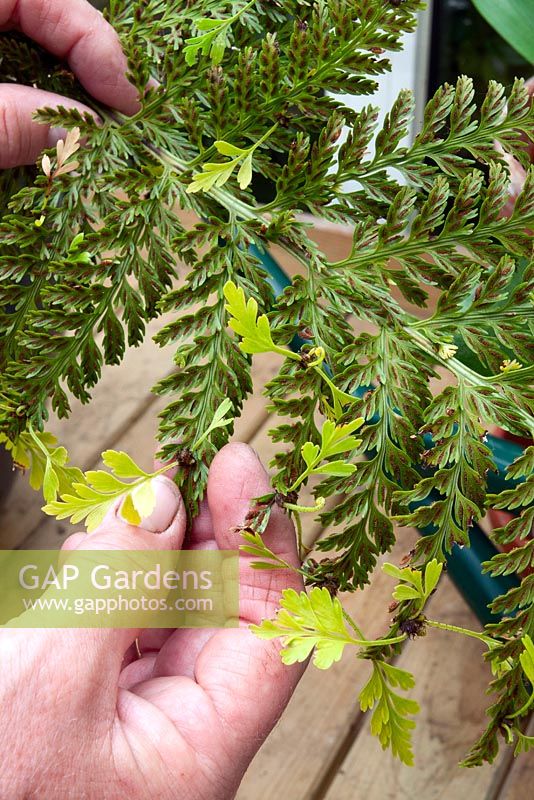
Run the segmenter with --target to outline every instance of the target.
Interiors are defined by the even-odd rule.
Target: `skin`
[[[82,0],[0,0],[0,31],[16,29],[28,36],[55,55],[67,62],[87,91],[99,101],[127,114],[134,114],[139,107],[136,91],[125,78],[126,60],[115,32],[98,11]],[[0,168],[33,163],[45,147],[53,146],[62,133],[32,120],[32,113],[43,106],[56,107],[60,105],[88,110],[87,108],[67,98],[27,86],[0,83]]]
[[[240,556],[240,628],[213,630],[0,630],[0,764],[0,800],[147,800],[225,800],[233,797],[247,766],[282,713],[302,673],[303,666],[284,667],[279,657],[279,643],[258,640],[247,627],[275,614],[283,588],[303,589],[299,576],[287,571],[254,571],[250,566],[250,556]],[[221,450],[210,467],[206,498],[186,540],[186,514],[176,485],[166,477],[157,478],[157,503],[154,513],[137,527],[124,523],[117,508],[92,535],[74,534],[63,549],[121,549],[238,548],[241,539],[235,528],[243,523],[252,499],[270,490],[267,474],[254,452],[246,444],[232,443]],[[136,93],[125,77],[126,62],[115,32],[85,0],[0,0],[0,30],[18,29],[69,64],[87,90],[100,101],[130,115],[139,108]],[[44,105],[79,106],[71,100],[27,86],[0,84],[0,169],[35,162],[43,148],[54,144],[62,133],[32,120],[33,112]],[[276,507],[264,537],[268,546],[293,565],[298,563],[294,530],[287,516]]]
[[[298,575],[284,571],[254,571],[247,556],[240,556],[241,629],[210,630],[0,630],[0,704],[3,724],[0,728],[0,800],[147,800],[225,800],[233,797],[246,768],[283,711],[304,669],[302,665],[282,666],[278,641],[260,641],[247,628],[276,613],[283,588],[303,589]],[[249,446],[235,443],[222,449],[210,468],[206,499],[186,541],[185,510],[177,488],[168,478],[158,478],[158,502],[154,513],[137,527],[124,523],[117,508],[92,535],[76,534],[65,543],[65,549],[121,549],[238,548],[240,535],[234,529],[243,523],[251,500],[270,490],[267,474]],[[0,0],[0,30],[18,29],[70,64],[82,84],[96,99],[129,115],[139,108],[135,91],[125,78],[126,63],[117,36],[96,10],[81,0]],[[74,101],[30,87],[0,84],[0,169],[35,162],[43,148],[54,144],[63,133],[33,121],[32,112],[45,105],[78,106]],[[264,536],[267,545],[289,563],[298,564],[294,531],[284,512],[276,507]]]
[[[259,571],[251,569],[249,555],[240,557],[240,628],[225,629],[153,630],[74,629],[70,630],[0,630],[0,706],[3,712],[0,733],[0,797],[4,800],[118,800],[128,796],[129,800],[226,800],[234,796],[247,766],[281,715],[303,671],[303,665],[283,666],[277,641],[260,641],[247,627],[275,614],[283,588],[303,589],[298,575],[287,571]],[[241,535],[234,528],[242,524],[252,499],[269,491],[268,476],[253,450],[245,444],[231,443],[218,452],[210,469],[206,497],[185,544],[187,548],[237,549]],[[187,517],[178,489],[170,479],[157,478],[157,507],[151,516],[136,527],[123,522],[117,509],[94,534],[74,534],[65,544],[65,549],[178,549],[184,545]],[[288,517],[276,507],[264,537],[268,546],[293,565],[298,563],[294,531]],[[137,636],[140,654],[132,647]]]

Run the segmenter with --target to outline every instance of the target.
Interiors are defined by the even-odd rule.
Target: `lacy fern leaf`
[[[408,672],[385,662],[373,662],[373,669],[371,677],[359,694],[361,711],[373,710],[371,724],[371,731],[379,740],[383,748],[391,747],[393,754],[408,766],[412,766],[414,762],[411,741],[411,734],[416,723],[410,718],[417,714],[420,709],[416,701],[405,697],[394,691],[395,686],[405,690],[413,688],[414,682],[412,675]]]
[[[532,450],[511,465],[505,491],[494,489],[495,460],[486,433],[493,424],[521,437],[532,437],[534,398],[532,390],[534,171],[527,163],[534,134],[534,109],[522,79],[505,88],[492,80],[478,108],[470,77],[439,88],[427,103],[415,138],[407,143],[414,120],[414,97],[403,89],[381,123],[372,104],[356,112],[346,96],[372,95],[422,8],[420,0],[334,0],[299,2],[111,0],[107,17],[119,33],[141,110],[130,118],[95,102],[61,63],[11,32],[1,32],[0,82],[19,82],[74,98],[98,116],[60,107],[40,109],[38,119],[67,133],[30,167],[0,173],[0,434],[36,488],[43,487],[48,512],[97,525],[114,503],[134,523],[151,509],[153,477],[122,456],[106,455],[110,471],[79,472],[46,430],[48,416],[68,417],[73,397],[87,404],[105,366],[120,364],[127,348],[141,344],[148,323],[166,313],[155,342],[175,347],[173,362],[153,390],[167,400],[159,421],[160,458],[174,464],[189,517],[195,516],[204,493],[211,459],[233,434],[233,424],[252,390],[251,359],[268,352],[280,356],[280,370],[264,387],[269,410],[281,417],[270,432],[275,447],[272,496],[259,503],[245,528],[245,555],[280,568],[261,536],[274,501],[296,518],[311,507],[299,504],[298,491],[313,474],[315,506],[325,533],[316,545],[325,558],[302,563],[310,595],[289,595],[281,619],[263,625],[263,634],[286,638],[286,659],[299,658],[315,648],[320,666],[328,666],[349,645],[368,646],[327,591],[357,591],[370,581],[378,559],[395,544],[393,519],[425,529],[409,571],[397,573],[399,609],[382,644],[364,654],[373,659],[373,681],[364,693],[364,706],[375,706],[373,731],[407,763],[411,761],[410,734],[415,706],[393,690],[410,681],[386,661],[402,639],[401,624],[416,621],[452,545],[469,545],[471,525],[493,504],[516,515],[492,536],[497,544],[513,548],[492,558],[485,568],[495,576],[526,570],[519,585],[494,600],[491,611],[504,617],[485,631],[496,694],[486,731],[465,761],[470,764],[494,760],[500,737],[520,750],[530,745],[519,726],[529,696],[521,660],[524,636],[533,634]],[[331,261],[313,240],[304,214],[353,228],[353,243],[345,257]],[[275,244],[299,264],[299,273],[275,300],[260,255]],[[525,168],[526,181],[512,205],[506,156],[516,158]],[[257,180],[268,186],[269,200],[257,199]]]

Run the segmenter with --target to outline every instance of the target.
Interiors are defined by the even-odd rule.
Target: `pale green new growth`
[[[59,500],[53,500],[43,507],[43,511],[59,519],[69,518],[73,524],[84,521],[89,533],[99,526],[109,511],[120,503],[121,517],[133,525],[137,525],[155,509],[155,495],[152,483],[154,478],[167,472],[174,464],[167,465],[153,472],[146,472],[136,464],[126,453],[109,450],[102,454],[103,464],[109,468],[110,472],[100,470],[81,473],[81,480],[75,480]]]
[[[366,711],[373,708],[371,723],[371,732],[378,737],[383,749],[391,747],[393,754],[406,764],[412,766],[414,762],[411,741],[411,733],[416,724],[410,717],[418,713],[420,709],[416,701],[402,696],[392,689],[398,687],[404,690],[408,690],[414,687],[414,680],[412,675],[408,672],[385,662],[373,662],[373,669],[371,677],[360,693],[359,698],[362,711]]]
[[[237,181],[242,191],[248,187],[252,179],[252,161],[254,152],[272,133],[276,128],[276,124],[250,148],[242,149],[223,140],[216,140],[213,145],[220,154],[232,157],[229,162],[207,162],[202,165],[203,172],[196,175],[187,189],[187,194],[195,193],[201,190],[208,191],[214,187],[222,187],[231,176],[234,170],[240,165],[237,175]]]
[[[227,301],[225,308],[230,316],[229,325],[241,338],[240,347],[243,352],[251,354],[270,352],[276,353],[295,361],[301,362],[301,355],[275,344],[272,338],[270,322],[266,315],[258,315],[258,305],[254,298],[246,300],[244,291],[232,281],[228,281],[224,287],[224,295]],[[322,367],[325,356],[324,347],[314,347],[309,350],[308,355],[309,359],[306,363],[307,369],[314,369],[328,387],[332,396],[333,406],[329,405],[323,398],[323,402],[332,418],[336,421],[342,415],[344,406],[354,403],[356,398],[337,387],[326,373]]]
[[[523,650],[519,656],[519,661],[525,676],[531,685],[530,690],[530,694],[522,706],[515,712],[507,716],[509,720],[522,716],[528,712],[534,702],[534,645],[530,636],[527,634],[522,637]],[[534,747],[534,736],[529,736],[523,733],[518,726],[511,727],[507,724],[503,724],[507,733],[508,743],[513,743],[515,735],[516,741],[514,752],[515,757],[522,752],[527,752]]]
[[[251,297],[247,302],[243,289],[236,286],[234,282],[228,281],[224,287],[224,295],[227,301],[225,308],[230,316],[229,325],[241,338],[240,347],[245,353],[253,354],[257,353],[274,352],[290,358],[298,359],[298,356],[288,349],[279,347],[273,343],[269,321],[266,315],[258,315],[258,305],[255,299]]]
[[[521,665],[526,676],[532,685],[534,690],[534,645],[530,636],[527,634],[522,639],[525,648],[519,657]]]
[[[360,417],[347,424],[337,426],[332,420],[326,420],[323,424],[321,431],[321,444],[314,444],[309,441],[304,444],[301,449],[302,456],[307,468],[292,485],[288,491],[295,491],[307,477],[313,474],[322,474],[334,476],[348,476],[356,471],[356,466],[343,460],[327,461],[328,458],[355,450],[361,444],[361,440],[356,438],[351,434],[363,425],[364,419]]]
[[[0,433],[0,440],[11,453],[14,464],[24,470],[29,470],[29,481],[33,489],[42,491],[44,499],[49,503],[56,500],[58,494],[63,494],[69,490],[74,482],[83,480],[83,472],[79,469],[68,465],[69,458],[66,448],[57,445],[57,440],[55,436],[47,432],[39,432],[30,427],[28,431],[17,437],[14,441],[10,441],[5,435]]]
[[[189,66],[193,66],[200,55],[210,56],[212,64],[217,65],[222,61],[227,44],[227,36],[228,30],[234,22],[238,20],[241,15],[257,1],[252,0],[231,17],[224,19],[215,19],[207,18],[193,19],[193,24],[200,33],[193,37],[189,37],[185,41],[184,53],[186,62]]]
[[[314,587],[308,594],[289,589],[283,591],[280,603],[281,608],[273,620],[265,620],[259,625],[252,625],[251,629],[261,638],[268,639],[281,638],[284,645],[281,655],[285,664],[305,661],[314,649],[313,664],[320,669],[328,669],[332,664],[340,659],[346,646],[350,645],[364,647],[394,644],[405,639],[404,635],[388,639],[369,640],[355,637],[349,632],[346,622],[346,614],[338,598],[332,597],[326,588]]]
[[[256,557],[258,559],[249,563],[251,567],[257,569],[294,569],[289,563],[282,559],[270,549],[266,546],[260,533],[256,532],[252,533],[244,530],[240,533],[246,544],[240,545],[240,551]]]
[[[229,417],[225,416],[232,410],[232,404],[231,400],[226,398],[215,412],[211,422],[204,432],[193,444],[191,449],[194,452],[210,434],[210,433],[218,428],[224,428],[233,423],[233,417]]]
[[[387,562],[382,565],[382,569],[385,573],[403,581],[394,588],[393,597],[399,601],[418,601],[420,611],[424,606],[437,585],[443,568],[443,563],[433,559],[427,563],[424,572],[424,577],[420,570],[415,570],[408,567],[400,568],[392,564]]]
[[[65,108],[40,109],[37,120],[68,132],[31,167],[0,172],[0,430],[36,488],[42,484],[49,511],[95,524],[115,502],[133,522],[153,506],[152,476],[108,455],[112,473],[83,473],[68,465],[67,453],[45,432],[50,415],[69,416],[72,400],[88,403],[105,367],[121,363],[128,348],[140,345],[157,316],[166,315],[155,341],[175,348],[172,364],[153,390],[167,400],[159,421],[160,459],[180,464],[176,477],[190,518],[198,512],[212,458],[227,441],[253,387],[250,354],[270,352],[281,355],[279,372],[265,386],[269,409],[280,417],[273,431],[273,493],[247,515],[244,547],[261,568],[285,566],[261,539],[274,502],[294,516],[304,576],[314,602],[297,595],[294,619],[279,635],[293,637],[294,654],[309,652],[315,640],[319,660],[326,664],[348,644],[366,640],[346,615],[344,632],[336,603],[324,593],[362,590],[397,538],[393,520],[424,530],[408,572],[390,566],[398,604],[383,645],[364,643],[375,672],[363,700],[376,708],[372,730],[402,758],[410,762],[410,703],[392,691],[395,682],[408,681],[385,662],[398,653],[399,631],[436,627],[482,640],[494,677],[486,730],[463,763],[471,766],[494,760],[502,738],[519,752],[532,744],[521,730],[532,698],[528,639],[534,612],[534,539],[534,448],[528,448],[509,468],[510,488],[490,495],[487,481],[497,466],[484,434],[494,424],[524,438],[533,435],[532,391],[534,172],[529,166],[534,110],[522,78],[506,88],[492,80],[478,105],[472,80],[466,76],[438,88],[416,119],[414,94],[402,89],[381,123],[377,107],[345,102],[348,97],[371,96],[419,16],[420,0],[196,1],[109,0],[109,19],[119,36],[140,101],[139,113],[128,117],[96,103],[64,65],[13,32],[1,32],[0,83],[22,83],[76,99],[96,116]],[[516,513],[491,536],[503,550],[483,566],[492,575],[522,574],[522,581],[490,604],[497,621],[480,633],[424,618],[421,611],[436,582],[445,556],[457,544],[469,545],[470,528],[492,505]],[[304,214],[354,231],[346,257],[332,261],[316,244]],[[275,245],[300,265],[289,286],[275,299],[259,256]],[[311,559],[302,543],[299,513],[319,510],[322,533],[315,546],[325,558]],[[520,161],[526,172],[525,185],[512,203],[505,155]],[[315,476],[313,507],[287,493]],[[344,428],[362,419],[361,444]],[[268,201],[259,198],[259,184],[266,186]],[[305,342],[295,354],[286,343]]]

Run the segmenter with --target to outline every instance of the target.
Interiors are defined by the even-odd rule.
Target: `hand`
[[[517,198],[523,188],[526,177],[526,172],[523,166],[512,156],[504,151],[501,145],[497,142],[497,149],[502,153],[509,170],[510,178],[510,186],[508,199],[502,211],[501,216],[510,216],[513,212]],[[534,97],[534,77],[532,77],[525,83],[532,103]],[[527,154],[530,161],[534,163],[534,142],[525,141],[528,143]]]
[[[241,628],[213,630],[136,631],[103,629],[53,630],[0,630],[0,703],[3,719],[0,735],[0,799],[68,800],[186,800],[220,800],[232,798],[248,765],[283,711],[302,673],[302,665],[287,667],[281,663],[278,642],[258,640],[246,626],[274,615],[283,588],[302,589],[298,575],[284,571],[254,571],[250,566],[250,556],[240,557],[240,600]],[[219,451],[210,468],[206,499],[185,545],[190,549],[237,549],[240,538],[234,527],[242,525],[252,499],[269,491],[268,476],[254,453],[246,444],[233,443]],[[65,544],[66,549],[180,549],[185,536],[185,511],[179,492],[169,478],[156,478],[158,501],[154,513],[137,528],[123,522],[116,514],[91,535],[75,534]],[[289,562],[298,565],[294,529],[282,510],[275,507],[265,537],[267,545]],[[134,637],[138,636],[140,658],[132,654]]]
[[[66,61],[86,90],[99,101],[127,114],[134,114],[139,106],[136,89],[126,80],[127,63],[116,33],[99,12],[84,0],[0,0],[0,31],[19,30],[58,57]],[[64,135],[62,131],[50,130],[48,126],[36,122],[31,118],[34,111],[45,106],[54,107],[62,105],[68,108],[76,107],[88,111],[86,107],[67,98],[35,88],[8,83],[0,84],[0,169],[34,163],[42,150],[53,145]]]

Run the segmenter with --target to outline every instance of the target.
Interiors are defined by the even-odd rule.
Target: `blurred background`
[[[443,82],[455,83],[458,75],[465,74],[474,79],[477,101],[484,97],[489,79],[494,79],[509,87],[515,77],[529,78],[534,72],[534,66],[515,50],[483,17],[476,6],[488,7],[488,0],[476,4],[471,0],[428,0],[426,9],[420,12],[417,31],[405,37],[403,52],[390,54],[393,70],[379,80],[380,86],[379,93],[372,98],[372,103],[380,106],[383,115],[391,106],[401,89],[409,88],[414,91],[416,98],[416,116],[412,136],[416,133],[421,121],[425,103]],[[530,9],[530,31],[534,26],[534,0],[492,0],[496,5]],[[369,98],[354,98],[353,107],[360,108],[368,104]]]

